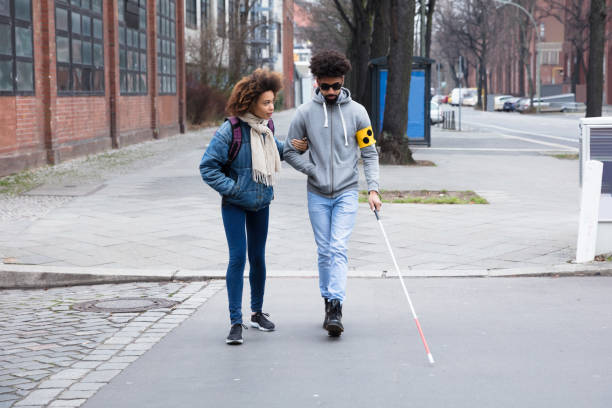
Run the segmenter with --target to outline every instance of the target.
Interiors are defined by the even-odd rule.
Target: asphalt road
[[[436,362],[434,366],[429,365],[398,281],[394,279],[350,279],[344,310],[346,333],[339,339],[329,338],[321,328],[323,303],[317,294],[317,282],[313,279],[269,279],[265,307],[279,328],[276,332],[266,333],[251,329],[246,332],[243,346],[226,346],[223,341],[229,327],[225,291],[220,291],[196,313],[115,378],[84,405],[88,408],[125,407],[324,407],[609,407],[612,403],[612,355],[609,351],[612,334],[612,279],[600,277],[574,278],[409,279],[408,286]]]
[[[485,151],[489,153],[496,152],[534,154],[545,152],[558,152],[577,153],[579,145],[579,121],[582,115],[578,114],[566,114],[548,113],[540,115],[498,112],[484,112],[476,111],[471,107],[462,107],[462,132],[456,132],[445,130],[441,130],[441,126],[433,127],[432,145],[433,150],[440,149],[470,151],[474,152]],[[458,121],[457,107],[453,108],[447,105],[443,105],[443,110],[453,109],[456,113],[456,120]]]

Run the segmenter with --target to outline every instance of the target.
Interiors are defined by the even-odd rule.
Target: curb
[[[216,279],[225,279],[225,270],[152,269],[124,269],[67,267],[32,265],[0,264],[0,289],[42,289],[54,287],[101,284],[112,284],[134,282],[167,282],[176,280],[183,281],[202,281]],[[598,262],[585,264],[564,264],[548,266],[501,269],[461,270],[408,270],[403,272],[403,276],[407,278],[474,278],[497,277],[540,277],[575,276],[612,276],[612,262]],[[271,278],[318,278],[318,271],[300,270],[293,271],[287,270],[281,271],[267,271],[267,276]],[[398,274],[384,271],[349,271],[349,278],[395,278]]]

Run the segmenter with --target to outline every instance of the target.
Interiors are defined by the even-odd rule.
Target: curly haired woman
[[[200,171],[203,180],[222,196],[222,217],[229,250],[229,261],[226,278],[231,326],[230,332],[226,340],[227,344],[243,344],[242,330],[243,326],[241,310],[244,272],[247,252],[250,266],[249,279],[251,294],[251,325],[263,331],[272,331],[276,327],[262,310],[266,277],[265,256],[265,247],[268,229],[269,205],[274,196],[273,191],[281,166],[280,162],[283,158],[284,143],[276,140],[268,123],[274,111],[274,100],[281,87],[281,78],[277,73],[257,68],[252,74],[241,79],[234,87],[226,108],[228,114],[238,118],[243,142],[238,153],[227,169],[229,151],[233,137],[233,130],[230,122],[226,121],[216,132],[201,160]],[[306,141],[292,141],[293,148],[304,152],[307,148]]]

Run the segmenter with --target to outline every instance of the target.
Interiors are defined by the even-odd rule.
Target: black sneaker
[[[336,337],[340,336],[344,330],[341,320],[342,318],[342,305],[338,299],[332,299],[329,303],[329,317],[326,328],[328,332],[329,336]]]
[[[263,331],[272,331],[275,329],[275,325],[268,319],[269,313],[257,312],[251,316],[251,326]]]
[[[327,324],[329,320],[329,310],[330,304],[329,299],[325,298],[324,297],[325,309],[325,315],[323,325],[322,324],[323,329],[327,330]]]
[[[242,331],[243,327],[246,329],[248,328],[244,325],[239,323],[231,326],[230,332],[226,339],[226,344],[234,345],[238,345],[243,343]]]

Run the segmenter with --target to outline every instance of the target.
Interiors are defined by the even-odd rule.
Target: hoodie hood
[[[351,95],[351,93],[349,89],[342,87],[340,93],[336,102],[339,105],[348,103],[352,100]],[[322,104],[326,101],[319,89],[317,89],[313,97],[313,101],[317,103]]]

